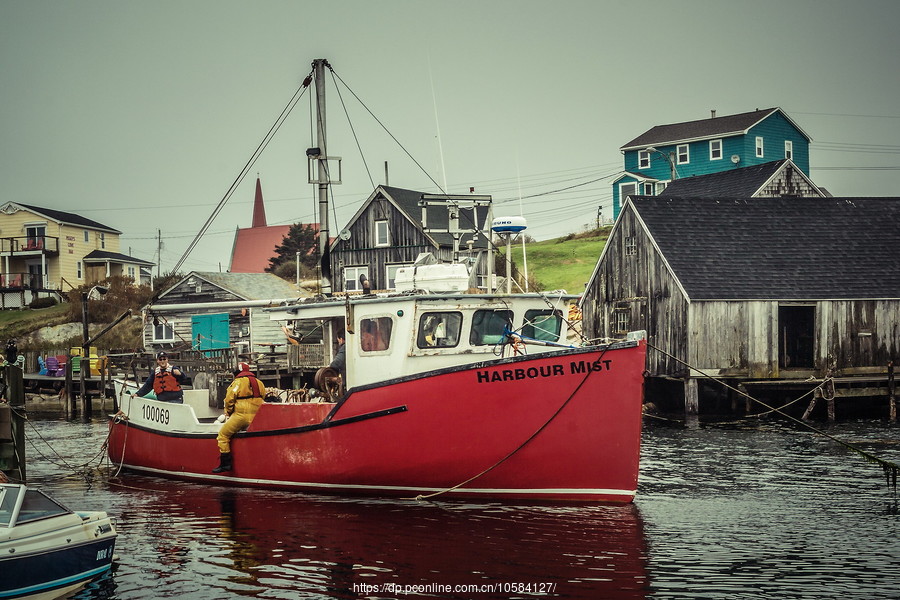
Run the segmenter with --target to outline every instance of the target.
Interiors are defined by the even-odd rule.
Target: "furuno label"
[[[585,374],[597,371],[607,371],[611,369],[612,359],[598,359],[594,361],[580,361],[570,362],[568,366],[558,364],[490,370],[482,370],[476,371],[477,383],[490,383],[562,376],[569,374]]]

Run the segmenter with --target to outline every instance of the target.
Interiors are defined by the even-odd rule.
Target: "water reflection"
[[[645,553],[642,523],[636,507],[533,507],[327,498],[248,489],[212,488],[132,476],[123,479],[130,487],[115,494],[128,505],[121,514],[123,541],[118,593],[123,597],[173,597],[190,593],[199,598],[222,598],[230,595],[296,598],[299,592],[308,597],[359,599],[365,597],[392,598],[402,595],[390,592],[390,586],[483,585],[541,583],[556,591],[544,597],[577,598],[644,598],[646,585]],[[136,585],[135,572],[154,579],[165,591],[142,596],[143,585]],[[513,593],[509,587],[497,593],[477,593],[478,598],[528,597],[528,593]],[[423,594],[429,597],[466,598],[472,594],[455,592]]]

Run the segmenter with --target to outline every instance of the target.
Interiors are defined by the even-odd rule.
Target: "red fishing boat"
[[[370,494],[414,497],[441,494],[463,497],[544,500],[630,502],[636,493],[646,344],[641,340],[582,347],[565,345],[563,309],[547,305],[548,297],[532,294],[507,295],[424,294],[304,302],[273,310],[273,318],[310,319],[333,333],[347,327],[345,391],[315,396],[314,401],[265,403],[247,430],[236,435],[232,444],[234,470],[224,474],[210,473],[219,458],[215,439],[220,424],[206,411],[207,395],[202,391],[200,403],[171,404],[138,397],[123,402],[122,415],[110,421],[109,457],[123,467],[170,477],[251,486],[353,494]],[[366,336],[354,332],[377,331],[378,339],[374,345]],[[497,356],[517,349],[528,354]]]
[[[221,425],[209,411],[206,391],[196,403],[188,396],[185,404],[169,404],[142,397],[123,401],[122,413],[110,420],[109,457],[123,467],[163,476],[228,484],[322,492],[418,497],[435,495],[516,500],[631,502],[637,485],[646,343],[640,339],[593,345],[571,336],[574,295],[530,293],[469,293],[474,272],[464,263],[436,264],[425,255],[412,266],[397,269],[395,291],[378,294],[365,293],[332,296],[326,284],[322,295],[271,308],[271,320],[284,322],[287,333],[319,331],[321,368],[315,379],[319,394],[302,393],[286,402],[264,404],[248,428],[232,440],[233,471],[210,473],[219,461],[215,438]],[[327,168],[320,164],[320,247],[327,256]],[[340,338],[345,338],[346,364],[340,375],[326,368]],[[502,219],[494,233],[510,235],[524,229],[524,219]],[[314,61],[318,84],[324,61]],[[328,159],[315,148],[309,153],[321,162]],[[450,232],[458,245],[461,230]]]

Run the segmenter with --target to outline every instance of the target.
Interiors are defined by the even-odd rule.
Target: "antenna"
[[[525,236],[526,235],[522,235],[521,239],[523,254],[523,264],[525,284],[525,292],[529,291],[527,258]],[[524,215],[522,201],[520,170],[518,156],[518,151],[516,151],[517,177],[518,190],[520,209],[520,216],[524,219]]]
[[[432,72],[431,62],[429,53],[428,58],[429,77],[431,88],[437,134],[438,147],[443,178],[443,188],[441,191],[445,193],[447,192],[447,177],[444,160],[438,115]]]

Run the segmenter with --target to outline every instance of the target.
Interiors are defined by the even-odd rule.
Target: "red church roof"
[[[269,259],[276,255],[275,248],[281,244],[290,229],[291,225],[272,226],[243,228],[237,228],[231,260],[230,273],[263,273],[269,265]]]

